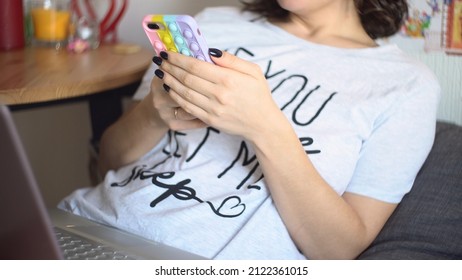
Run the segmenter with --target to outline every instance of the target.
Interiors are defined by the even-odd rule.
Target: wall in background
[[[462,56],[447,55],[440,52],[431,53],[419,52],[411,52],[411,54],[431,68],[440,82],[442,89],[442,96],[439,107],[438,114],[438,119],[453,122],[462,125]]]
[[[90,186],[90,179],[88,170],[89,156],[88,150],[91,133],[90,117],[87,102],[80,102],[22,110],[13,112],[13,116],[36,178],[48,207],[53,207],[65,196],[78,187]]]

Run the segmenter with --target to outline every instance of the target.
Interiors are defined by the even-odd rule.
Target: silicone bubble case
[[[160,55],[160,52],[167,50],[181,53],[205,61],[212,62],[208,53],[208,47],[204,37],[201,33],[195,20],[190,15],[146,15],[143,20],[143,28],[147,36],[157,55]]]

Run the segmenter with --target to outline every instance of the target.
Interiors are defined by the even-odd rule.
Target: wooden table
[[[69,52],[65,50],[57,51],[50,48],[37,48],[31,47],[16,51],[0,52],[0,103],[9,105],[26,104],[39,102],[52,101],[92,94],[118,88],[140,80],[151,62],[152,52],[141,48],[136,53],[121,54],[116,52],[121,45],[102,45],[97,49],[78,54]]]
[[[121,114],[120,95],[132,93],[151,63],[153,52],[136,46],[112,45],[101,45],[98,49],[77,54],[63,50],[58,51],[51,48],[45,48],[29,47],[19,50],[4,52],[0,52],[0,104],[10,105],[13,110],[27,108],[34,106],[47,106],[68,100],[79,100],[83,98],[89,101],[94,141],[99,141],[102,131]]]

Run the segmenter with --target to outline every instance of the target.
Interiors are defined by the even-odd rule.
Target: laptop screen
[[[12,260],[21,259],[57,259],[61,258],[61,253],[56,243],[53,238],[51,223],[48,216],[36,182],[25,152],[8,107],[0,105],[0,226],[0,259],[8,259]]]

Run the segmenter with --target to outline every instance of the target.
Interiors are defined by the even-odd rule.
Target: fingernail
[[[169,92],[170,88],[168,85],[164,84],[163,83],[163,87],[166,92]]]
[[[160,53],[160,57],[166,60],[168,60],[168,55],[165,51],[161,51]]]
[[[164,72],[159,69],[156,69],[155,72],[155,74],[158,78],[163,79],[164,75]]]
[[[162,59],[160,57],[156,56],[154,56],[152,60],[156,65],[160,66],[162,63]]]
[[[210,55],[218,58],[222,57],[223,54],[221,50],[214,48],[209,48],[209,53]]]

